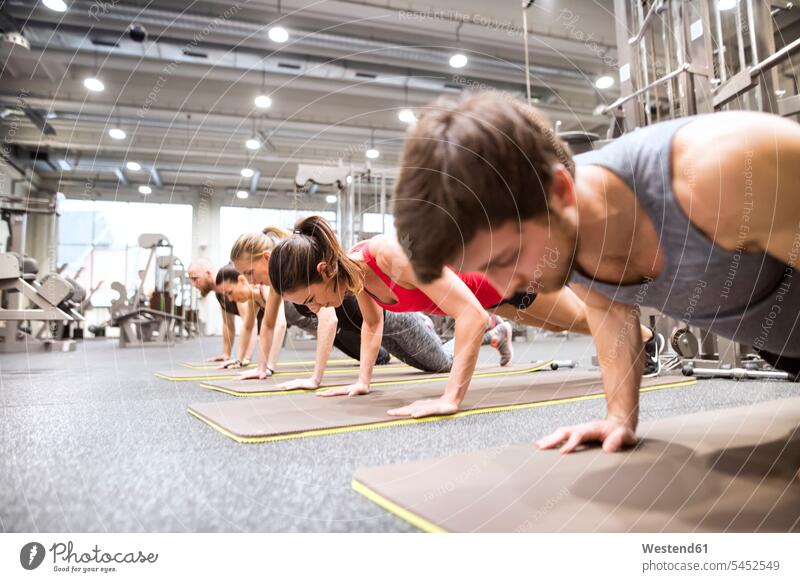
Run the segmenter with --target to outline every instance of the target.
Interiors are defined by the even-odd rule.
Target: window
[[[380,213],[364,213],[362,217],[362,230],[365,234],[370,235],[378,233],[394,234],[395,232],[393,215],[388,214],[381,215]],[[383,215],[383,224],[382,226],[381,219]]]
[[[58,264],[68,264],[64,274],[76,277],[79,283],[90,290],[100,285],[92,300],[93,306],[108,307],[117,294],[110,289],[111,282],[119,281],[129,290],[129,297],[138,285],[138,271],[145,268],[150,251],[138,246],[138,236],[143,233],[157,233],[165,235],[173,246],[173,254],[186,262],[191,255],[192,209],[190,205],[121,202],[113,201],[86,201],[67,199],[61,207],[58,241]],[[152,266],[144,289],[152,289],[154,285]]]

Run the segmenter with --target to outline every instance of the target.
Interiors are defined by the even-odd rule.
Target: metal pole
[[[769,3],[761,0],[748,0],[748,22],[750,26],[751,58],[752,67],[758,66],[760,61],[775,53],[774,35],[771,12]],[[777,72],[773,70],[768,70],[759,76],[756,97],[760,111],[777,113],[777,107],[774,90],[777,85]]]
[[[722,30],[721,11],[716,2],[712,2],[712,9],[714,10],[715,26],[715,31],[717,46],[718,77],[722,83],[727,80],[727,75],[725,59],[725,55],[726,49]]]
[[[620,96],[624,97],[632,95],[637,89],[637,84],[634,75],[638,67],[637,51],[633,50],[627,41],[630,37],[631,8],[629,0],[614,0],[614,12],[616,23],[616,35],[619,65]],[[644,125],[644,118],[638,101],[628,99],[621,103],[623,107],[624,130],[627,131]],[[607,106],[606,111],[614,108]]]
[[[526,87],[527,103],[531,105],[531,86],[529,62],[528,35],[527,8],[524,1],[523,3],[523,39],[524,53],[525,73]]]
[[[386,174],[382,172],[381,176],[380,195],[380,209],[381,219],[382,233],[386,234],[385,233],[386,201]]]
[[[736,26],[737,52],[739,64],[738,73],[747,70],[748,66],[746,59],[745,52],[743,31],[745,26],[744,19],[741,6],[741,2],[736,2]],[[747,109],[753,109],[752,100],[752,95],[748,93],[745,97],[745,103],[744,107]]]

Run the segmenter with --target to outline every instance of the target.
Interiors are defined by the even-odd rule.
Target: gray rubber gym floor
[[[185,413],[190,402],[230,399],[187,382],[171,383],[154,377],[152,372],[177,362],[214,355],[220,343],[217,337],[183,343],[175,347],[119,350],[115,341],[86,341],[73,353],[0,356],[0,394],[2,430],[0,441],[0,532],[343,531],[414,531],[413,527],[382,510],[351,490],[350,480],[355,468],[449,454],[534,440],[561,425],[594,419],[605,412],[602,400],[467,417],[456,420],[273,443],[246,445],[232,441]],[[788,383],[703,380],[696,387],[647,393],[642,400],[642,420],[800,395],[800,386]],[[540,337],[530,344],[515,344],[518,362],[550,357],[579,359],[586,368],[594,351],[588,338]],[[287,352],[286,359],[309,359],[311,352]],[[486,347],[481,358],[492,362],[495,357]]]

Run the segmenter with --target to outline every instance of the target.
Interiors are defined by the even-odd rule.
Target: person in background
[[[238,303],[229,299],[220,291],[216,280],[218,273],[209,260],[204,258],[192,260],[187,270],[187,275],[190,282],[200,293],[201,297],[205,297],[210,293],[214,293],[221,310],[223,322],[223,347],[222,354],[207,359],[211,362],[220,362],[219,368],[238,368],[249,364],[254,347],[255,337],[255,328],[254,324],[256,315],[252,301],[245,301]],[[240,317],[243,322],[243,327],[237,357],[232,357],[236,332],[235,317]]]

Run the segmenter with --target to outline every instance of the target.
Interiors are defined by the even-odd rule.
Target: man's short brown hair
[[[547,196],[556,164],[561,162],[574,174],[574,165],[568,148],[554,133],[545,117],[535,109],[508,95],[497,92],[481,92],[455,100],[442,98],[427,108],[406,140],[401,171],[394,196],[394,215],[399,240],[408,241],[411,262],[416,274],[423,283],[439,278],[443,266],[452,261],[481,228],[497,227],[510,220],[518,222],[547,212]]]

